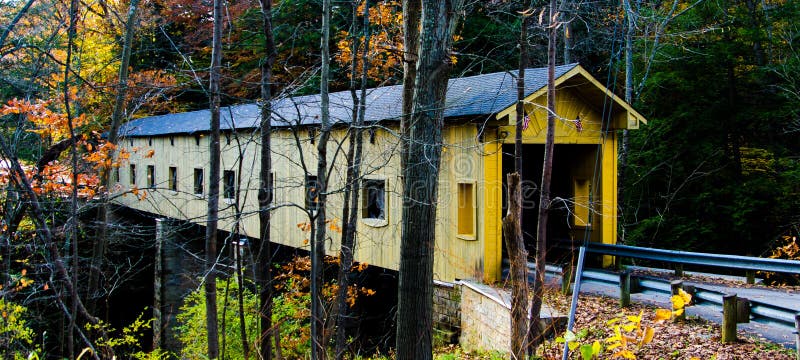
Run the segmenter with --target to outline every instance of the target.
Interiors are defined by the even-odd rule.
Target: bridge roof
[[[456,118],[494,115],[513,105],[517,101],[516,86],[516,70],[450,79],[448,85],[444,118]],[[196,111],[152,116],[133,120],[123,125],[120,130],[120,135],[132,137],[203,133],[210,130],[210,109]],[[273,100],[272,127],[283,127],[320,124],[320,95],[282,97]],[[396,85],[367,89],[365,122],[373,122],[387,120],[398,120],[402,114],[402,85]],[[260,120],[258,104],[250,103],[221,108],[221,131],[258,128]],[[349,90],[330,93],[330,117],[333,124],[348,123],[352,122],[352,98]],[[527,69],[525,75],[525,94],[529,95],[545,87],[547,83],[547,67]],[[568,64],[555,67],[555,75],[557,79],[580,65]]]

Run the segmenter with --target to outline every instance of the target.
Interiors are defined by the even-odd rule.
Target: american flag
[[[529,127],[530,119],[528,115],[526,114],[523,119],[523,122],[522,127],[523,131],[528,129],[527,128]]]
[[[583,128],[581,120],[579,116],[573,121],[573,122],[577,131],[580,132],[582,132]]]

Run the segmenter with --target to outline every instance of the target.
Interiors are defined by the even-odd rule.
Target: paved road
[[[800,311],[800,292],[794,291],[730,287],[722,285],[714,285],[706,283],[694,282],[690,280],[684,280],[684,284],[691,285],[723,293],[734,293],[739,296],[765,303],[779,306]],[[738,325],[738,329],[758,335],[773,342],[781,344],[789,348],[795,348],[795,341],[794,328],[780,323],[767,324],[751,322]],[[687,315],[694,316],[720,323],[722,319],[721,312],[718,307],[700,304],[686,308]],[[611,297],[619,297],[619,287],[592,281],[584,281],[581,286],[581,293],[587,293],[603,295]],[[630,294],[633,302],[643,303],[663,307],[670,307],[669,295],[652,292]],[[557,286],[560,282],[560,276],[548,276],[548,283]]]

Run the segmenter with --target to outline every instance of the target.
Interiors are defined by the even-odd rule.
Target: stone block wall
[[[487,351],[496,351],[507,354],[510,350],[511,338],[510,292],[506,290],[475,282],[463,281],[460,283],[461,297],[461,333],[459,341],[462,348],[469,352],[480,350]],[[543,303],[541,314],[541,327],[546,330],[545,335],[550,336],[563,332],[566,326],[567,317]]]
[[[457,343],[460,334],[461,324],[461,296],[460,285],[438,281],[434,281],[433,298],[433,325],[435,333],[443,340],[449,343]]]
[[[485,285],[467,282],[461,282],[461,303],[462,307],[460,344],[463,349],[470,352],[479,350],[509,352],[510,344],[510,310],[505,306],[501,292]]]

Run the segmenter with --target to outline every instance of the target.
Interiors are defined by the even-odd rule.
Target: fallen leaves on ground
[[[606,323],[610,320],[622,316],[644,314],[642,323],[652,327],[655,333],[651,342],[633,351],[638,359],[665,359],[740,360],[759,359],[782,360],[795,360],[792,350],[740,331],[738,342],[730,344],[721,344],[720,339],[721,330],[719,325],[700,319],[691,317],[684,322],[674,323],[670,321],[656,322],[656,307],[634,304],[622,311],[619,307],[617,299],[600,296],[582,294],[577,308],[575,323],[575,330],[588,329],[588,336],[580,342],[592,344],[596,339],[603,344],[605,339],[612,335],[613,328]],[[465,354],[454,345],[437,350],[437,354],[447,354],[447,359],[489,359],[496,358],[497,354]],[[545,303],[565,314],[568,313],[570,298],[552,290],[548,290],[545,295]],[[544,345],[544,352],[539,354],[545,359],[561,359],[563,345],[550,340]],[[579,354],[572,354],[571,359],[579,359]],[[603,354],[602,359],[610,358],[610,354]]]

